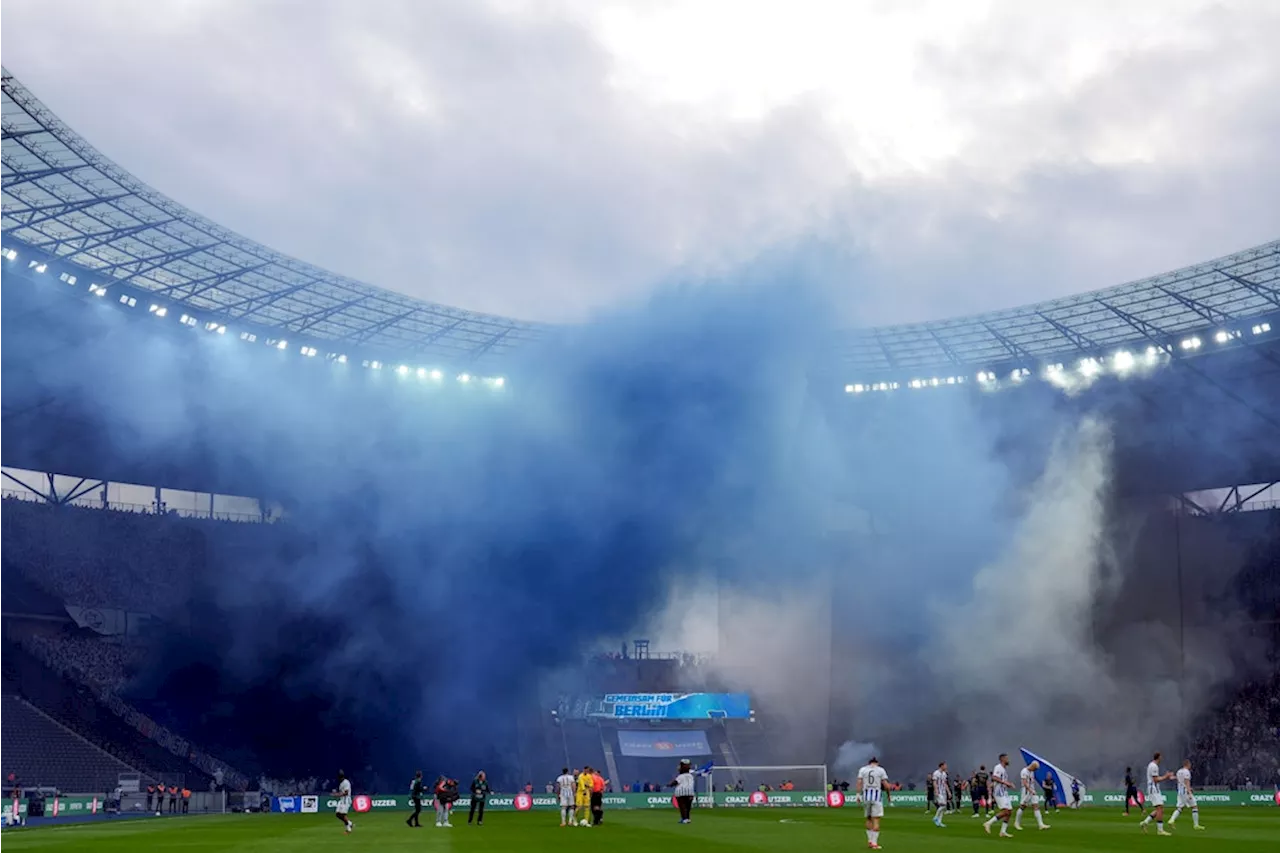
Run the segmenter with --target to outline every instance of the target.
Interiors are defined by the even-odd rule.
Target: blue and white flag
[[[1072,805],[1073,792],[1072,787],[1073,783],[1077,783],[1081,803],[1085,802],[1086,796],[1086,786],[1077,778],[1067,773],[1051,762],[1025,748],[1019,748],[1024,762],[1028,764],[1033,761],[1039,762],[1039,768],[1035,774],[1038,783],[1043,787],[1044,779],[1049,776],[1053,777],[1055,793],[1059,805]]]

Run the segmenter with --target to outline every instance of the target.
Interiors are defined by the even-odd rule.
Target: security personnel
[[[179,790],[176,784],[169,786],[169,813],[177,813],[178,809],[178,798]]]
[[[146,810],[149,812],[153,810],[153,804],[156,793],[156,786],[153,784],[148,784],[146,788]]]
[[[193,792],[190,789],[184,786],[181,792],[182,800],[181,810],[182,814],[189,814],[190,799]]]
[[[471,798],[468,824],[472,823],[474,817],[477,825],[483,825],[483,818],[486,800],[491,791],[485,771],[481,770],[477,773],[470,786]]]
[[[414,810],[411,816],[406,820],[406,824],[411,827],[420,827],[420,815],[424,793],[423,775],[421,770],[416,772],[414,779],[411,781],[411,800]]]

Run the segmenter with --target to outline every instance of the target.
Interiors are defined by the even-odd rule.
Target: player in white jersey
[[[1041,811],[1039,787],[1036,777],[1036,771],[1040,766],[1038,762],[1033,760],[1020,773],[1021,790],[1020,803],[1015,818],[1015,827],[1018,831],[1023,829],[1021,823],[1023,811],[1028,807],[1032,808],[1039,830],[1045,830],[1050,828],[1044,821]]]
[[[941,818],[946,812],[948,807],[949,787],[947,765],[944,761],[939,763],[938,769],[932,773],[934,796],[934,804],[936,808],[933,823],[940,828],[946,828]]]
[[[1174,777],[1173,773],[1160,773],[1159,764],[1162,753],[1156,752],[1148,766],[1146,774],[1147,784],[1147,805],[1152,807],[1152,811],[1144,818],[1140,825],[1144,833],[1147,832],[1147,826],[1154,819],[1157,825],[1158,835],[1171,835],[1164,828],[1163,824],[1164,810],[1164,795],[1160,788],[1160,783]]]
[[[1177,804],[1174,812],[1169,821],[1169,826],[1173,827],[1181,813],[1185,809],[1191,809],[1194,830],[1201,830],[1205,828],[1199,823],[1198,808],[1191,782],[1191,761],[1187,758],[1176,774],[1177,790]]]
[[[996,814],[985,822],[983,826],[985,832],[990,834],[991,825],[997,821],[1001,822],[1000,837],[1012,837],[1008,831],[1008,824],[1012,809],[1011,793],[1013,789],[1008,770],[1009,760],[1008,755],[1001,753],[993,770],[991,778],[992,788],[992,793],[996,806]]]
[[[348,818],[352,803],[352,789],[350,781],[346,778],[344,772],[339,770],[337,777],[338,783],[337,788],[332,793],[337,798],[335,806],[335,816],[344,824],[345,833],[351,833],[354,825]]]
[[[880,829],[880,820],[884,813],[884,808],[889,796],[887,773],[879,764],[877,758],[872,757],[867,765],[863,766],[858,772],[856,784],[856,791],[863,803],[869,849],[881,849],[878,840]]]
[[[561,819],[561,827],[574,825],[574,818],[576,783],[575,775],[566,767],[562,769],[562,773],[556,780],[555,787],[558,797]]]

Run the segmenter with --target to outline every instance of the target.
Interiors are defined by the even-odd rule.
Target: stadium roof
[[[203,312],[349,348],[374,348],[399,355],[424,355],[466,362],[500,356],[547,335],[554,327],[472,312],[408,297],[341,276],[289,257],[221,227],[150,188],[102,155],[62,122],[5,69],[3,79],[3,236],[113,280]],[[853,381],[890,375],[968,370],[1013,362],[1042,363],[1133,345],[1161,344],[1194,331],[1237,326],[1255,318],[1280,313],[1280,240],[1214,260],[1111,288],[1014,309],[949,320],[846,331],[837,337],[832,367]]]

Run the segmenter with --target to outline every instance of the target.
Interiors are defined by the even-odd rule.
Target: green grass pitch
[[[554,812],[491,813],[483,827],[466,826],[465,815],[450,829],[438,829],[424,821],[423,829],[409,829],[404,824],[405,813],[387,812],[357,815],[355,832],[347,837],[332,815],[243,815],[123,820],[112,822],[7,830],[3,834],[4,851],[130,853],[174,850],[186,853],[372,851],[458,851],[557,853],[604,850],[610,853],[651,853],[664,850],[701,851],[801,851],[815,853],[867,849],[862,822],[852,808],[843,811],[775,808],[698,810],[692,825],[679,826],[672,811],[617,811],[607,814],[604,827],[561,829]],[[947,829],[936,829],[920,810],[891,811],[882,824],[881,845],[889,851],[979,851],[998,846],[1039,850],[1138,851],[1280,851],[1280,808],[1204,810],[1205,832],[1193,832],[1189,815],[1182,815],[1172,837],[1141,834],[1136,815],[1125,819],[1119,811],[1097,809],[1052,815],[1050,831],[1036,831],[1029,815],[1023,821],[1028,828],[1009,841],[983,834],[979,821],[963,815],[950,816]]]

